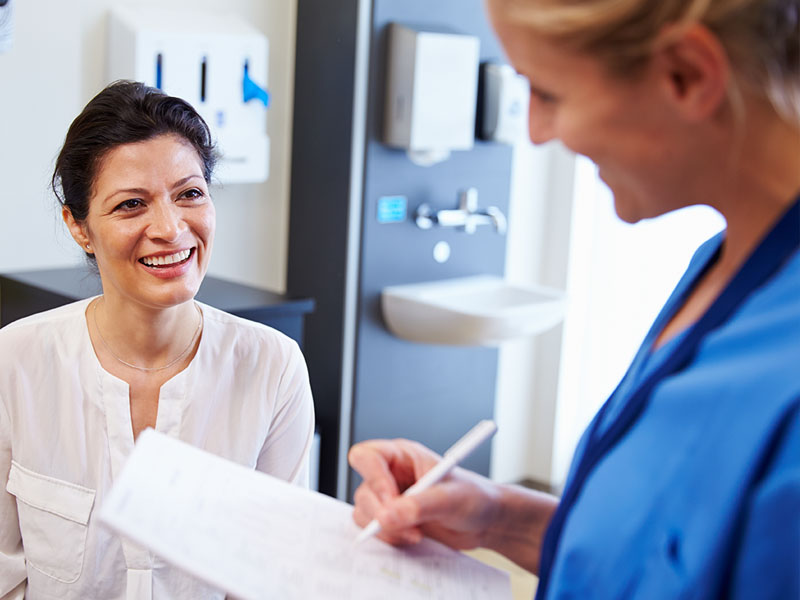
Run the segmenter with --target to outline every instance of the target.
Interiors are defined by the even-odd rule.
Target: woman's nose
[[[159,239],[170,242],[176,240],[186,229],[186,224],[182,218],[180,209],[171,201],[153,203],[150,215],[152,218],[147,230],[148,236],[152,239]]]

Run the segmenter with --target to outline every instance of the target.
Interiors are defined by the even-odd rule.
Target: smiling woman
[[[116,82],[92,99],[69,129],[52,181],[69,232],[100,272],[103,295],[14,322],[0,332],[0,476],[7,479],[0,497],[0,598],[224,598],[222,594],[165,565],[145,551],[96,526],[91,513],[99,507],[143,429],[150,427],[233,461],[306,487],[308,483],[308,453],[313,436],[314,414],[305,363],[295,342],[271,328],[230,315],[194,300],[207,269],[215,234],[215,209],[208,189],[216,156],[207,126],[188,103],[135,82]]]

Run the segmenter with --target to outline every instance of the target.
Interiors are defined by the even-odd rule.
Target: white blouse
[[[127,384],[101,368],[90,341],[84,313],[91,298],[20,320],[0,330],[0,482],[6,482],[0,492],[0,599],[104,599],[189,599],[224,598],[223,594],[173,568],[148,552],[104,529],[93,518],[134,446]],[[205,323],[198,351],[188,367],[161,387],[155,429],[235,462],[307,487],[308,453],[313,439],[314,413],[306,366],[296,342],[272,329],[200,303]]]

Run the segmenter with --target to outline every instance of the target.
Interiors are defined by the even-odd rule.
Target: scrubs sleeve
[[[0,397],[0,474],[2,485],[0,492],[0,600],[15,600],[23,598],[26,578],[26,569],[17,511],[16,498],[6,491],[11,463],[11,439],[10,422],[5,405]]]
[[[746,508],[742,539],[732,579],[731,598],[737,600],[756,598],[763,600],[780,600],[800,597],[800,397],[795,402],[766,474],[754,491]]]
[[[256,469],[305,488],[309,488],[309,453],[313,441],[315,418],[309,378],[304,358],[297,344],[292,340],[289,347],[289,356],[282,374],[275,408],[269,430],[256,465]]]

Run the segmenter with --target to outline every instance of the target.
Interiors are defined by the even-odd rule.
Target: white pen
[[[497,426],[492,420],[482,420],[457,441],[453,446],[444,453],[442,460],[426,473],[415,483],[406,490],[402,495],[409,496],[417,494],[427,489],[438,482],[485,441],[491,437],[497,430]],[[378,533],[381,527],[377,520],[373,519],[358,535],[355,542],[359,543]]]

